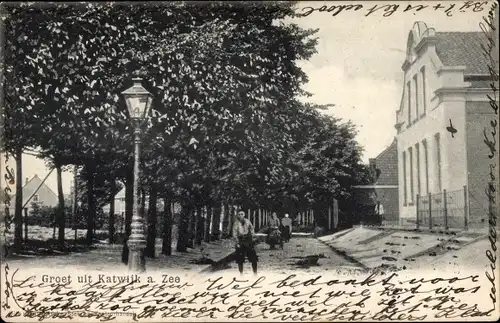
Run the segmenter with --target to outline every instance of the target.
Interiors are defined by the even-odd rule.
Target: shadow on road
[[[13,244],[7,245],[8,250],[7,259],[11,260],[22,259],[32,257],[55,256],[62,256],[74,253],[85,253],[97,248],[94,246],[89,246],[84,243],[84,239],[78,240],[74,244],[74,240],[70,243],[66,240],[62,247],[56,239],[41,240],[35,239],[29,239],[28,241],[24,242],[20,249],[15,249]]]

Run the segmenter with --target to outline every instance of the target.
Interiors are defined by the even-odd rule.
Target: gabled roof
[[[390,145],[389,145],[380,153],[379,154],[375,159],[377,160],[379,159],[387,153],[397,145],[397,139],[395,136],[394,138]]]
[[[375,184],[378,185],[398,185],[398,167],[397,144],[397,140],[395,137],[391,144],[387,147],[375,158],[376,166],[381,172]]]
[[[22,186],[23,191],[26,186],[34,180],[37,179],[41,182],[43,181],[37,176],[39,175],[35,174],[29,181]],[[47,188],[50,193],[57,197],[58,196],[44,181],[41,186],[43,186]],[[14,194],[13,193],[12,198],[14,198],[16,194]]]
[[[435,36],[437,41],[436,44],[436,51],[438,56],[445,66],[466,66],[465,75],[476,74],[489,74],[487,63],[487,60],[482,53],[481,45],[485,45],[487,40],[482,32],[436,32]]]
[[[26,183],[22,186],[22,190],[23,189],[31,182],[36,178],[40,179],[39,178],[37,174],[35,174],[29,181],[25,182]]]

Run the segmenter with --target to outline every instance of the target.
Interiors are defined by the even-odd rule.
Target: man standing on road
[[[292,222],[290,218],[289,219],[289,214],[285,214],[285,216],[282,220],[283,231],[284,239],[287,243],[289,241],[291,236],[292,230]]]
[[[378,199],[375,208],[375,214],[377,215],[378,219],[381,223],[383,225],[385,225],[385,219],[384,214],[385,214],[383,205],[381,204],[379,200]]]
[[[243,273],[243,264],[246,257],[251,263],[254,274],[257,274],[257,264],[258,258],[254,246],[254,239],[255,233],[254,228],[252,224],[249,220],[245,218],[245,211],[240,210],[237,215],[236,221],[233,226],[233,237],[235,241],[236,253],[236,260],[238,264],[239,273]]]

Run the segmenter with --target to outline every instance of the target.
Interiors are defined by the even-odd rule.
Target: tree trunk
[[[220,219],[219,226],[219,232],[218,237],[220,240],[223,236],[223,222],[225,218],[225,208],[223,203],[221,203]]]
[[[167,255],[171,255],[172,247],[171,248],[172,242],[172,219],[173,221],[172,210],[171,205],[165,197],[164,202],[164,213],[162,241],[162,254]]]
[[[259,218],[258,223],[259,221],[258,226],[258,230],[259,230],[264,226],[263,223],[263,217],[262,210],[260,207],[258,210],[258,220]]]
[[[112,194],[110,202],[109,215],[108,231],[109,233],[109,244],[113,244],[115,240],[115,197],[114,193],[116,190],[116,181],[113,179],[111,182],[111,190]]]
[[[95,214],[96,212],[94,194],[94,167],[90,163],[86,165],[87,197],[87,224],[86,245],[93,245],[94,233]]]
[[[73,188],[73,195],[72,212],[73,224],[73,228],[75,232],[75,238],[74,236],[75,243],[76,245],[77,239],[78,218],[78,185],[77,170],[77,166],[74,167]]]
[[[62,172],[61,165],[57,163],[56,165],[57,177],[58,202],[58,206],[57,210],[56,221],[58,225],[59,230],[58,231],[58,243],[61,248],[64,246],[65,238],[65,211],[64,196],[62,184]]]
[[[203,207],[198,207],[196,214],[196,233],[195,238],[196,236],[195,243],[197,245],[201,245],[202,239],[203,239],[204,229],[204,228]]]
[[[123,239],[124,243],[122,251],[122,262],[128,265],[128,259],[129,251],[127,243],[129,237],[131,233],[131,221],[133,213],[134,187],[134,179],[133,168],[129,167],[127,171],[125,185],[125,238]]]
[[[211,216],[212,220],[211,221],[211,235],[210,239],[213,240],[218,240],[220,237],[219,227],[221,219],[221,207],[220,203],[217,203],[211,210],[212,215]]]
[[[228,218],[228,237],[231,237],[234,223],[235,212],[237,211],[234,205],[231,205],[229,209]]]
[[[156,232],[157,218],[157,189],[155,185],[151,185],[150,189],[149,200],[148,218],[147,225],[147,238],[145,252],[145,256],[151,258],[155,257]]]
[[[208,219],[208,208],[207,210],[206,206],[203,206],[201,210],[200,216],[199,219],[200,223],[199,228],[199,242],[200,246],[203,240],[204,242],[206,238],[206,228],[208,227],[207,223]]]
[[[25,208],[23,209],[24,213],[24,240],[26,244],[28,241],[28,220],[27,222],[28,214],[28,208]]]
[[[230,210],[228,203],[224,203],[223,221],[222,231],[221,233],[223,238],[228,236],[230,233],[230,219],[229,221],[231,211]]]
[[[178,232],[178,236],[177,249],[176,247],[177,252],[186,252],[189,242],[189,229],[190,219],[192,216],[192,207],[187,205],[187,203],[182,205],[180,219],[179,217]]]
[[[258,209],[257,208],[254,212],[255,220],[256,224],[255,222],[255,230],[257,233],[260,228],[261,223],[259,222],[261,222],[260,217],[260,210]]]
[[[206,209],[205,228],[205,233],[204,238],[205,242],[210,242],[211,240],[211,233],[213,226],[213,209],[211,205],[207,205]]]
[[[192,207],[189,219],[189,235],[190,239],[189,240],[188,247],[193,248],[195,247],[195,243],[197,231],[197,209],[193,208]]]
[[[22,234],[23,230],[22,225],[23,224],[22,217],[23,195],[22,185],[23,181],[22,168],[22,150],[18,149],[15,154],[16,166],[16,188],[15,203],[14,226],[14,250],[17,251],[21,250],[22,246]]]

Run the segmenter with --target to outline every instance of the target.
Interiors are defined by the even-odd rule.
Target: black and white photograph
[[[500,318],[499,253],[497,249],[499,160],[499,6],[497,1],[236,1],[0,2],[0,223],[0,317],[7,322],[201,322],[213,320],[226,322],[441,321],[496,321]]]

